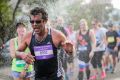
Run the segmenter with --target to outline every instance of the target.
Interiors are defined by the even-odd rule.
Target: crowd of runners
[[[120,41],[120,26],[119,24],[114,22],[110,22],[106,25],[104,27],[104,25],[100,20],[96,19],[91,20],[91,26],[88,26],[87,20],[85,19],[80,19],[79,24],[79,26],[77,30],[74,29],[75,26],[71,23],[70,23],[65,24],[64,21],[66,20],[61,17],[57,17],[56,20],[57,21],[52,21],[50,25],[52,28],[52,26],[58,30],[59,30],[65,34],[67,38],[67,39],[71,41],[75,48],[75,50],[73,56],[69,56],[65,54],[62,53],[66,53],[61,50],[60,51],[61,57],[63,61],[63,67],[65,71],[65,80],[86,80],[105,80],[107,73],[110,73],[114,75],[113,73],[114,73],[116,69],[116,65],[119,61]],[[76,77],[75,78],[71,77],[76,75],[73,74],[76,74],[76,71],[74,71],[74,68],[78,68],[78,73]],[[74,66],[78,65],[77,66],[77,67]]]
[[[46,11],[42,8],[36,7],[30,11],[30,22],[33,30],[28,32],[27,33],[27,29],[24,24],[25,23],[20,22],[16,23],[16,30],[17,34],[16,38],[11,39],[10,42],[10,53],[13,60],[12,61],[12,71],[11,69],[12,77],[16,80],[32,80],[32,79],[34,75],[34,80],[95,80],[99,79],[101,80],[105,80],[107,73],[110,73],[114,75],[116,69],[116,65],[119,61],[120,39],[120,27],[118,23],[118,25],[113,22],[109,22],[107,26],[105,27],[104,27],[102,22],[97,19],[95,19],[91,20],[91,26],[88,26],[87,19],[81,19],[76,23],[79,23],[79,26],[77,30],[73,29],[75,28],[74,24],[70,23],[65,23],[66,20],[62,17],[61,16],[57,16],[55,20],[52,20],[48,19],[48,15]]]

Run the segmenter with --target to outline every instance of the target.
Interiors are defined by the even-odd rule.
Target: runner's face
[[[26,28],[22,25],[18,25],[20,26],[17,28],[18,37],[19,36],[23,37],[24,36],[26,32]]]
[[[107,28],[110,30],[108,31],[111,31],[115,29],[112,27]]]
[[[84,22],[81,22],[80,25],[80,30],[82,31],[86,31],[87,29],[87,25],[86,27]]]
[[[42,15],[35,15],[33,16],[32,14],[30,22],[35,33],[38,34],[42,33],[44,31],[45,27],[45,22],[42,18]]]
[[[97,28],[98,25],[96,25],[98,24],[93,21],[92,23],[92,27],[95,28]]]

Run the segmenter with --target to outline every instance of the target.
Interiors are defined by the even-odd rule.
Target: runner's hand
[[[28,64],[32,64],[35,60],[33,56],[30,54],[22,54],[22,59],[26,61]]]
[[[26,74],[26,70],[23,70],[20,74],[20,78],[25,78]]]
[[[73,52],[73,44],[71,42],[67,41],[65,42],[63,42],[62,45],[63,48],[67,53],[72,54]]]

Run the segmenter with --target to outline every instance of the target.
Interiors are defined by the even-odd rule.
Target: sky
[[[112,0],[112,5],[113,3],[114,8],[120,9],[120,0]]]
[[[112,3],[113,4],[114,8],[120,9],[120,0],[112,0],[111,4]],[[88,3],[92,0],[84,0],[84,3]]]

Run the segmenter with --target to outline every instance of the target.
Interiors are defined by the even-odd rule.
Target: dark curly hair
[[[48,15],[46,11],[45,12],[44,8],[35,7],[35,8],[30,11],[30,14],[33,15],[39,15],[41,12],[42,16],[42,19],[47,20],[48,20]]]

